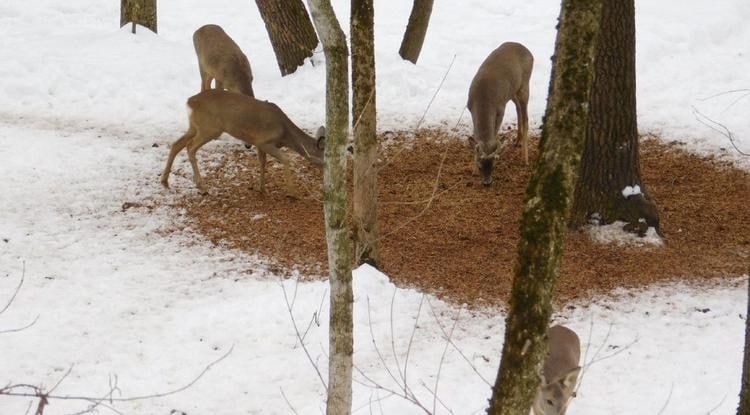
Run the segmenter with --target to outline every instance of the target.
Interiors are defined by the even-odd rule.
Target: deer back
[[[557,325],[552,327],[548,330],[548,355],[544,364],[542,381],[534,405],[534,411],[536,415],[564,415],[569,401],[574,396],[578,377],[581,369],[579,365],[580,359],[580,341],[576,333],[567,327]]]
[[[472,116],[474,131],[474,139],[484,155],[494,154],[497,149],[496,133],[500,125],[496,124],[502,120],[507,102],[512,99],[523,86],[528,86],[533,64],[533,56],[527,48],[519,43],[513,42],[505,42],[489,54],[480,66],[470,85],[467,107]]]
[[[268,145],[279,147],[287,147],[295,151],[315,164],[322,165],[323,161],[322,137],[317,138],[309,135],[303,131],[289,119],[287,115],[274,103],[258,100],[252,97],[228,91],[216,90],[207,90],[188,99],[187,104],[191,111],[191,121],[197,128],[217,132],[225,132],[249,144],[261,147]],[[319,134],[324,136],[324,130],[319,130]]]
[[[221,83],[227,90],[253,96],[252,83],[253,77],[249,61],[235,41],[218,25],[210,24],[203,26],[196,30],[193,36],[193,41],[201,73],[207,75]]]

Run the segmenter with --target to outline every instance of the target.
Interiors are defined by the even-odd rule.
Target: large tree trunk
[[[297,67],[303,65],[306,58],[311,57],[318,43],[318,39],[305,7],[301,0],[288,0],[284,1],[272,0],[256,0],[257,6],[264,21],[277,61],[282,77],[296,71]]]
[[[505,341],[500,365],[487,414],[527,415],[540,382],[539,375],[547,350],[545,337],[552,309],[552,301],[562,256],[567,217],[569,213],[585,134],[589,92],[593,75],[591,71],[601,15],[601,0],[563,0],[561,10],[550,89],[542,134],[540,154],[527,189],[525,205],[520,226],[520,240],[518,245],[510,307],[506,322]]]
[[[633,229],[644,235],[646,228],[639,224],[639,219],[644,218],[648,226],[653,226],[660,232],[656,206],[647,194],[641,177],[637,125],[636,100],[635,51],[635,19],[634,0],[604,0],[601,25],[602,34],[596,52],[594,82],[591,93],[591,109],[586,132],[587,136],[581,164],[580,179],[577,185],[571,222],[572,227],[579,227],[586,224],[596,213],[600,224],[607,224],[617,220],[627,221]],[[641,195],[624,196],[623,190],[628,186],[640,186]]]
[[[739,406],[737,410],[737,415],[750,415],[750,279],[748,282],[748,299],[747,312],[745,318],[745,340],[743,365]],[[750,268],[748,271],[748,275],[750,275]]]
[[[402,58],[416,64],[420,54],[424,41],[429,23],[430,18],[433,5],[433,0],[414,0],[412,9],[408,23],[400,48],[399,53]]]
[[[146,27],[155,33],[157,33],[157,7],[156,0],[121,0],[120,28],[132,21],[133,25],[133,33],[135,33],[135,24],[136,24]]]
[[[352,250],[347,218],[347,162],[346,145],[348,130],[349,101],[348,96],[348,64],[346,39],[329,0],[308,0],[312,16],[323,46],[326,60],[326,134],[324,180],[324,204],[329,267],[330,297],[329,342],[329,371],[327,415],[351,413],[352,391],[353,346],[352,287]]]
[[[353,177],[353,219],[355,224],[356,250],[355,257],[358,264],[367,263],[376,267],[380,267],[379,250],[379,234],[377,208],[377,170],[375,166],[378,150],[378,144],[376,134],[376,96],[374,42],[374,19],[373,0],[351,0],[351,35],[352,73],[353,104],[354,154]]]

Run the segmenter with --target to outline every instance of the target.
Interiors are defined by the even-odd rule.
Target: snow
[[[178,156],[172,191],[163,191],[157,182],[169,145],[186,127],[185,99],[198,91],[199,79],[191,38],[194,29],[208,22],[221,24],[251,58],[257,96],[276,102],[302,127],[311,131],[324,120],[324,69],[321,54],[293,75],[281,79],[255,3],[242,0],[159,0],[159,36],[141,30],[133,37],[128,28],[118,29],[118,2],[36,0],[0,3],[0,178],[0,306],[9,297],[23,274],[26,281],[11,308],[0,316],[0,331],[39,321],[27,330],[0,334],[0,383],[19,382],[52,387],[73,367],[55,391],[59,394],[104,396],[116,374],[119,397],[128,397],[173,390],[188,384],[210,363],[230,352],[188,390],[161,398],[113,404],[121,412],[131,414],[168,414],[173,408],[190,414],[287,413],[319,413],[324,404],[323,388],[296,337],[283,294],[295,294],[293,314],[307,347],[325,377],[327,345],[327,283],[283,281],[265,268],[263,259],[211,244],[194,233],[171,204],[176,193],[194,192],[186,159]],[[733,414],[739,391],[747,278],[701,287],[667,284],[564,307],[557,320],[575,329],[589,350],[587,360],[600,359],[586,370],[578,397],[571,403],[570,414],[694,413]],[[721,7],[698,0],[638,2],[638,97],[640,130],[683,142],[690,151],[723,155],[748,168],[749,163],[732,152],[727,138],[696,120],[695,110],[730,128],[742,149],[750,150],[746,85],[749,2],[726,0]],[[415,129],[443,77],[447,76],[421,125],[469,125],[463,109],[469,82],[482,59],[503,40],[519,40],[537,56],[531,86],[530,119],[537,128],[543,114],[559,3],[548,0],[488,2],[476,0],[437,3],[419,65],[402,62],[396,54],[411,2],[392,0],[376,5],[379,125],[382,130]],[[393,379],[408,358],[406,379],[426,408],[433,409],[432,390],[437,389],[439,413],[482,413],[491,389],[441,333],[459,316],[452,339],[480,375],[491,383],[497,369],[504,327],[502,310],[477,310],[445,303],[411,289],[396,289],[386,276],[365,266],[355,273],[355,358],[358,369],[387,389],[402,390]],[[353,403],[358,412],[421,413],[414,405],[373,387],[358,372]],[[29,400],[0,397],[0,415],[25,413]],[[52,401],[45,414],[71,413],[87,407],[85,402]],[[226,146],[239,145],[226,139],[208,145],[201,157],[216,163]],[[348,1],[334,2],[343,22],[348,17]],[[514,111],[507,111],[506,123],[514,123]]]
[[[622,193],[623,197],[627,198],[632,195],[636,195],[641,194],[641,189],[639,185],[635,185],[633,186],[627,186],[623,188]]]
[[[613,244],[635,246],[653,246],[657,247],[663,245],[663,240],[657,233],[654,227],[648,227],[645,236],[641,237],[631,232],[628,232],[623,229],[627,222],[620,221],[616,221],[606,225],[591,224],[585,227],[592,240],[598,243],[605,244]]]

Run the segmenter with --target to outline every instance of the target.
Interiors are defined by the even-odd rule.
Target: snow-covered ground
[[[0,384],[29,383],[51,387],[72,368],[56,390],[56,394],[105,396],[116,374],[119,397],[129,397],[174,390],[190,382],[206,365],[232,351],[189,389],[163,398],[113,403],[126,414],[169,414],[172,408],[195,414],[320,413],[324,390],[295,335],[283,293],[294,296],[293,313],[312,358],[325,373],[327,340],[326,284],[283,282],[264,268],[262,259],[207,243],[189,229],[164,234],[180,212],[146,205],[170,203],[175,192],[194,192],[183,156],[179,156],[173,191],[163,191],[156,182],[170,144],[186,126],[184,99],[198,91],[199,79],[191,39],[192,32],[203,23],[220,23],[246,51],[254,68],[256,95],[276,102],[302,127],[312,131],[324,119],[324,66],[306,66],[290,77],[280,78],[264,28],[252,2],[244,0],[159,0],[159,36],[143,31],[135,36],[118,29],[118,2],[38,0],[0,3],[0,262],[0,307],[25,272],[25,283],[11,308],[0,316],[0,332],[39,319],[27,330],[0,334]],[[587,361],[596,361],[586,370],[578,398],[571,403],[570,414],[699,413],[734,414],[739,386],[746,300],[745,279],[713,287],[660,286],[565,310],[557,319],[577,330],[588,349]],[[469,311],[411,290],[396,289],[385,276],[364,266],[355,274],[356,375],[354,407],[361,413],[422,413],[419,408],[372,386],[367,379],[375,379],[384,389],[401,390],[389,376],[405,379],[425,407],[444,413],[482,413],[502,347],[503,311]],[[696,120],[692,107],[732,129],[744,151],[750,151],[747,87],[750,4],[743,0],[717,2],[664,0],[638,3],[638,99],[641,130],[684,142],[694,151],[722,154],[730,142]],[[376,4],[379,120],[382,129],[414,129],[446,71],[447,77],[427,115],[425,123],[455,125],[463,110],[468,84],[482,58],[505,39],[524,42],[536,54],[530,109],[532,123],[538,127],[544,106],[559,1],[535,0],[437,2],[419,65],[401,62],[396,54],[411,2],[392,0]],[[23,414],[30,400],[0,397],[0,414]],[[53,401],[44,414],[65,414],[84,408],[86,403]],[[459,316],[452,339],[466,359],[452,346],[447,347],[438,322],[448,332]],[[335,1],[344,23],[349,2]],[[232,143],[208,145],[204,156]],[[146,204],[123,209],[124,202]]]

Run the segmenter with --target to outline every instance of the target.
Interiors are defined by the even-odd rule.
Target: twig
[[[726,392],[724,396],[719,403],[710,409],[707,413],[707,415],[711,415],[711,413],[718,409],[718,408],[722,406],[725,401],[727,397],[727,396]]]
[[[292,413],[296,415],[298,413],[289,400],[284,391],[283,388],[279,387],[282,396]]]
[[[404,365],[404,372],[403,377],[405,385],[407,382],[407,372],[409,359],[413,341],[416,332],[421,311],[425,297],[424,293],[420,299],[418,307],[417,313],[410,338],[408,343]]]
[[[0,314],[3,314],[11,305],[15,299],[21,288],[24,282],[25,278],[25,260],[22,264],[22,273],[21,278],[16,288],[5,306],[1,309],[0,310]]]
[[[297,338],[300,342],[301,346],[309,361],[313,367],[321,383],[326,391],[329,389],[316,363],[313,359],[301,335],[293,315],[292,307],[289,301],[287,294],[286,289],[283,283],[284,282],[280,282],[288,312]]]
[[[420,119],[414,128],[414,131],[417,131],[421,125],[427,114],[436,97],[440,91],[456,59],[455,53],[438,86],[425,109]],[[404,151],[405,147],[400,149],[389,160],[378,168],[379,171],[386,167]]]
[[[438,318],[430,301],[428,301],[432,315],[435,320],[442,333],[444,338],[448,339],[448,340],[453,347],[459,354],[474,372],[487,386],[492,387],[494,386],[485,378],[481,374],[476,367],[471,361],[455,343],[449,336],[442,324],[440,322]]]
[[[378,347],[375,338],[373,329],[373,325],[371,317],[371,311],[369,295],[367,299],[368,311],[368,321],[369,329],[371,336],[373,346],[379,359],[383,365],[386,372],[397,385],[401,386],[397,378],[393,374]],[[406,388],[405,384],[404,386],[405,390]]]
[[[737,146],[735,137],[731,130],[725,125],[710,118],[702,113],[694,106],[692,106],[692,110],[695,117],[697,121],[718,133],[726,137],[730,142],[733,148],[740,154],[747,157],[750,157],[750,153],[747,153],[743,151]]]
[[[436,413],[437,404],[438,387],[443,364],[444,364],[445,358],[447,354],[448,348],[451,343],[455,329],[459,322],[460,314],[462,309],[459,309],[457,313],[452,327],[448,337],[446,339],[446,343],[441,357],[436,376],[434,389],[433,404],[433,414]]]
[[[674,382],[671,382],[669,393],[666,400],[657,414],[658,415],[662,415],[666,409],[667,408],[672,396],[674,387]]]
[[[393,315],[395,299],[396,294],[398,289],[395,286],[394,288],[390,304],[390,331],[391,337],[390,339],[392,355],[394,359],[398,372],[404,387],[405,394],[407,390],[407,383],[404,375],[406,368],[404,365],[404,370],[402,373],[400,364],[398,358],[395,345],[394,320]]]

